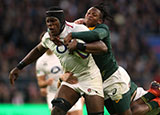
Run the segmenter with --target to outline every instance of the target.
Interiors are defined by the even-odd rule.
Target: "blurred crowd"
[[[44,103],[45,99],[41,97],[37,83],[35,73],[35,69],[34,64],[27,66],[23,71],[16,82],[15,86],[11,86],[9,82],[9,72],[33,47],[39,43],[39,36],[42,32],[46,30],[45,21],[45,11],[47,7],[54,5],[58,5],[65,10],[66,18],[67,21],[73,21],[76,19],[84,17],[85,14],[88,8],[92,6],[101,2],[103,0],[0,0],[0,66],[0,103],[13,103],[17,104],[26,103]],[[111,35],[111,39],[114,53],[118,61],[119,65],[123,66],[128,72],[132,79],[138,86],[142,86],[147,90],[151,81],[156,80],[160,80],[160,65],[157,58],[155,54],[146,41],[150,35],[156,35],[160,36],[160,14],[159,16],[160,8],[160,0],[109,0],[107,7],[113,17],[113,22],[104,22],[110,27]]]

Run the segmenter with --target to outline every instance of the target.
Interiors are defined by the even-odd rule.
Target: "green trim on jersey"
[[[139,87],[132,81],[130,83],[131,88],[130,86],[130,92],[132,96],[133,94],[137,89]]]
[[[105,80],[111,75],[118,69],[118,65],[112,52],[112,49],[110,41],[110,34],[108,26],[104,24],[98,24],[95,28],[95,29],[91,31],[77,32],[72,32],[72,37],[75,38],[80,39],[87,43],[92,43],[90,42],[98,41],[100,40],[104,42],[108,48],[108,49],[107,53],[105,53],[97,55],[92,55],[95,61],[95,62],[100,70],[101,72],[103,81]]]

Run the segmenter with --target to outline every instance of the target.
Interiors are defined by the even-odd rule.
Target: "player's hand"
[[[14,85],[15,83],[15,81],[18,77],[18,75],[21,70],[19,70],[19,69],[15,67],[15,68],[12,69],[9,75],[9,77],[11,85]]]
[[[71,84],[75,84],[79,82],[78,81],[77,77],[73,76],[73,73],[69,72],[67,72],[60,77],[62,80]]]
[[[40,88],[40,90],[41,96],[46,97],[47,95],[47,89],[45,88]]]
[[[60,77],[62,81],[67,81],[68,78],[74,74],[70,72],[65,72],[67,73],[62,74]]]
[[[84,18],[82,18],[75,20],[74,23],[79,24],[84,24]]]
[[[53,78],[49,78],[48,80],[47,78],[47,83],[48,85],[52,85],[54,79]]]
[[[62,41],[61,41],[59,36],[54,36],[50,33],[49,32],[50,38],[50,40],[54,42],[55,44],[59,46],[63,44]]]
[[[68,45],[67,47],[70,53],[74,53],[72,52],[77,49],[76,45],[77,47],[77,40],[75,39],[73,39]]]
[[[59,46],[63,44],[62,41],[61,41],[59,36],[52,35],[54,34],[50,31],[49,32],[50,40],[55,43],[55,44]]]
[[[59,88],[61,84],[62,81],[67,81],[68,78],[73,75],[71,72],[67,72],[63,74],[59,77],[59,79],[57,83],[57,88]],[[60,80],[61,78],[61,82]]]
[[[70,32],[64,39],[64,44],[67,45],[71,42],[72,38],[72,34]]]

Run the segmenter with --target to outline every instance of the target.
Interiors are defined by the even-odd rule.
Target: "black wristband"
[[[19,62],[21,63],[18,63],[17,67],[20,71],[21,70],[27,65],[23,62]]]
[[[78,50],[85,51],[86,47],[85,43],[77,43],[76,47],[77,47]]]

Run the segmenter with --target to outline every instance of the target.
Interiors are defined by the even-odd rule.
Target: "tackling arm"
[[[104,43],[103,41],[98,41],[90,43],[79,43],[74,39],[75,40],[71,40],[73,41],[69,43],[67,47],[69,50],[69,51],[73,52],[72,51],[79,49],[77,50],[86,51],[84,52],[95,54],[99,54],[107,52],[108,48],[107,47]]]
[[[109,37],[109,30],[107,26],[103,24],[96,26],[96,28],[94,30],[90,31],[75,32],[72,32],[67,35],[64,39],[64,42],[66,46],[70,41],[71,43],[71,40],[76,38],[77,39],[83,40],[84,42],[89,43],[96,41],[102,40],[108,37]]]
[[[75,38],[83,40],[83,41],[88,43],[96,41],[102,40],[106,37],[108,36],[108,31],[104,28],[95,28],[95,29],[91,31],[77,32],[72,32],[71,35],[72,38]]]
[[[95,54],[99,54],[107,52],[108,48],[107,47],[104,43],[105,42],[99,41],[95,41],[97,42],[87,43],[86,46],[85,52]]]

